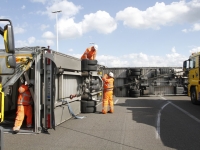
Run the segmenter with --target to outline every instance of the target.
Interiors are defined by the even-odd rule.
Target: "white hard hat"
[[[114,76],[115,75],[111,72],[110,71],[108,75],[113,78]]]
[[[94,45],[94,48],[97,52],[98,48],[98,45]]]

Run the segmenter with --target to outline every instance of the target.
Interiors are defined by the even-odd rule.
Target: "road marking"
[[[200,120],[194,116],[189,113],[178,106],[174,104],[171,102],[169,103],[172,105],[187,115],[199,123],[200,123]]]
[[[156,139],[160,139],[160,125],[161,111],[171,102],[167,102],[166,104],[162,106],[158,113],[157,118],[157,122],[156,135]]]
[[[115,103],[116,105],[119,100],[118,99],[114,102],[114,105]],[[103,103],[101,102],[97,104],[96,107],[101,104]]]
[[[169,104],[170,104],[185,114],[199,123],[200,123],[200,120],[183,109],[173,103],[169,101],[164,105],[162,106],[158,113],[157,117],[157,121],[156,134],[156,139],[160,139],[160,125],[161,111]],[[160,97],[164,100],[168,100],[166,98],[162,97]]]

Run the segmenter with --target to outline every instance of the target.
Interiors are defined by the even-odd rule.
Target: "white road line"
[[[194,116],[189,113],[178,106],[174,104],[171,102],[169,103],[172,105],[187,115],[199,123],[200,123],[200,120]]]
[[[156,135],[156,139],[160,139],[160,125],[161,111],[171,102],[167,102],[166,104],[162,106],[158,113],[157,118],[157,122]]]
[[[163,99],[163,100],[167,100],[167,99],[163,97],[159,97]]]
[[[118,99],[113,103],[116,104],[117,104],[118,100]]]
[[[169,101],[164,105],[162,106],[158,113],[157,117],[157,121],[156,134],[156,139],[160,139],[160,125],[161,111],[169,104],[170,104],[176,108],[178,109],[185,114],[199,123],[200,123],[200,120],[183,109],[173,103]],[[162,97],[160,97],[164,100],[168,100],[166,98]]]
[[[119,100],[118,99],[114,102],[114,105],[115,103],[116,105]],[[101,104],[103,103],[101,101],[100,103],[96,105],[96,107]]]

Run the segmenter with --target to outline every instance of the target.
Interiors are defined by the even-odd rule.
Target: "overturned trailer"
[[[114,68],[105,68],[103,69],[103,73],[113,72],[115,76],[115,80],[114,85],[115,87],[114,91],[114,95],[120,97],[137,97],[147,95],[170,95],[183,94],[183,95],[187,94],[187,87],[188,79],[183,71],[181,67],[131,67],[127,68],[118,67]]]
[[[1,112],[2,114],[0,126],[3,127],[5,132],[11,132],[13,127],[16,115],[17,106],[18,88],[25,80],[29,83],[31,80],[33,85],[32,90],[32,96],[34,100],[33,111],[33,127],[31,130],[22,125],[20,132],[31,133],[35,133],[46,132],[50,128],[54,128],[58,125],[83,111],[83,113],[92,112],[96,111],[95,106],[97,102],[101,100],[102,88],[101,74],[98,74],[97,68],[97,64],[93,64],[93,68],[88,68],[87,64],[82,65],[82,61],[80,59],[54,51],[44,47],[27,47],[23,48],[19,48],[15,49],[15,53],[17,64],[14,74],[1,76],[2,78],[2,90],[5,94],[1,99]],[[6,68],[5,62],[5,58],[7,54],[3,49],[0,52],[0,60],[1,72],[11,73],[14,70]]]

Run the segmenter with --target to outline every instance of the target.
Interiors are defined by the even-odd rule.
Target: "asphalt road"
[[[14,135],[8,133],[4,135],[4,150],[82,150],[169,150],[173,149],[182,150],[200,150],[200,105],[192,105],[188,96],[167,96],[161,97],[159,96],[155,97],[151,96],[149,97],[129,98],[115,97],[115,112],[112,114],[108,114],[104,115],[99,113],[101,110],[101,103],[97,107],[97,113],[82,114],[78,115],[87,117],[82,119],[75,119],[73,118],[56,127],[56,130],[49,130],[49,134],[38,134],[24,135],[20,134]]]

